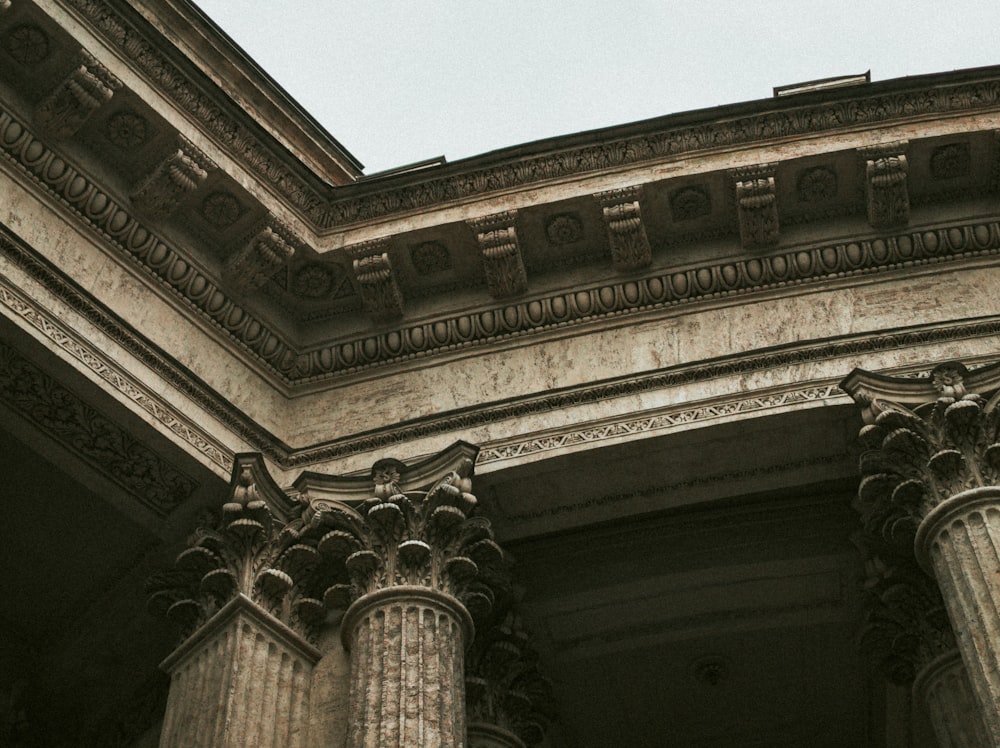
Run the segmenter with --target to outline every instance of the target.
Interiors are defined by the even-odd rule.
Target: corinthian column
[[[555,713],[551,682],[538,669],[538,655],[530,644],[530,639],[518,614],[509,609],[497,611],[489,625],[478,632],[470,652],[466,670],[469,748],[529,748],[544,740],[545,729]]]
[[[237,456],[228,502],[223,506],[220,520],[197,530],[177,560],[176,569],[149,580],[150,604],[180,624],[187,638],[161,665],[172,677],[160,744],[161,748],[292,748],[304,746],[309,705],[311,672],[321,653],[311,643],[326,613],[322,592],[336,581],[316,550],[315,539],[301,532],[302,524],[294,504],[270,479],[259,456]]]
[[[856,370],[841,385],[864,409],[866,424],[860,435],[866,450],[861,459],[862,478],[856,503],[868,531],[893,540],[913,534],[916,559],[936,579],[992,745],[1000,745],[1000,416],[996,407],[1000,399],[1000,365],[969,372],[960,362],[938,365],[927,379],[890,378]],[[943,689],[931,689],[928,693],[944,693]]]
[[[498,565],[503,557],[486,519],[470,516],[477,503],[471,492],[471,474],[475,449],[461,443],[429,463],[409,467],[397,460],[379,460],[373,467],[366,498],[361,499],[352,480],[310,475],[295,483],[309,498],[305,529],[319,534],[317,548],[325,559],[343,565],[349,580],[326,591],[328,605],[347,608],[341,627],[342,642],[351,654],[348,748],[458,747],[466,745],[464,662],[466,647],[474,635],[473,617],[488,614],[494,595],[480,579],[480,570]]]
[[[992,745],[980,714],[965,667],[958,651],[941,595],[933,579],[917,566],[912,554],[912,544],[894,547],[881,536],[866,535],[855,539],[865,559],[866,616],[861,641],[862,649],[880,668],[888,679],[897,685],[911,687],[917,703],[925,707],[941,748],[987,748]]]

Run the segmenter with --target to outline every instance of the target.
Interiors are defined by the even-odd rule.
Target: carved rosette
[[[475,233],[480,247],[484,271],[490,294],[495,298],[503,298],[521,294],[527,290],[527,276],[515,227],[516,209],[473,219],[467,222]]]
[[[215,164],[199,149],[181,135],[177,147],[155,166],[151,172],[137,185],[130,196],[135,208],[150,217],[163,218],[174,212],[184,198],[193,193],[206,179],[208,171],[215,168]]]
[[[891,228],[905,225],[909,222],[908,167],[905,151],[907,145],[905,141],[859,149],[861,154],[865,160],[867,215],[872,228]]]
[[[652,259],[652,251],[642,219],[639,199],[641,195],[641,185],[627,188],[598,193],[594,196],[601,205],[612,255],[612,260],[615,267],[623,270],[636,269],[648,266]]]
[[[556,716],[551,682],[539,671],[537,654],[530,644],[530,639],[518,614],[509,611],[479,632],[468,655],[466,671],[466,694],[469,723],[468,727],[470,748],[490,748],[495,747],[522,748],[539,744],[543,739],[548,723]]]
[[[737,209],[742,246],[747,249],[775,246],[779,241],[779,225],[774,176],[775,166],[771,164],[764,164],[748,168],[736,170],[732,173],[735,183]]]
[[[389,321],[403,317],[403,297],[388,255],[389,243],[388,239],[379,239],[357,245],[348,249],[348,253],[354,257],[353,268],[359,287],[363,305],[373,320],[377,322]]]
[[[65,138],[74,134],[94,111],[109,101],[122,84],[117,78],[84,49],[78,52],[77,66],[54,90],[39,103],[35,111],[35,122],[54,137]]]
[[[249,293],[262,287],[283,266],[287,264],[295,253],[295,241],[289,229],[273,218],[253,230],[237,250],[227,260],[225,266],[225,275],[236,290],[243,293]]]
[[[911,537],[917,560],[937,581],[992,744],[1000,744],[1000,675],[995,664],[1000,660],[1000,590],[996,583],[1000,545],[1000,417],[997,413],[1000,366],[991,366],[972,372],[958,362],[937,365],[928,378],[919,380],[894,379],[855,370],[840,386],[864,407],[865,425],[860,438],[867,450],[861,457],[862,478],[856,503],[869,534],[896,545]]]
[[[316,547],[324,557],[341,561],[351,580],[328,589],[325,600],[330,607],[348,607],[340,629],[344,646],[353,653],[348,746],[464,745],[464,651],[473,634],[473,618],[487,615],[495,594],[481,579],[485,570],[500,565],[503,557],[486,519],[470,516],[477,503],[471,491],[472,460],[467,458],[426,490],[403,491],[399,482],[407,467],[396,460],[381,460],[373,466],[374,495],[354,508],[338,501],[312,500],[304,518],[304,528],[322,530]]]

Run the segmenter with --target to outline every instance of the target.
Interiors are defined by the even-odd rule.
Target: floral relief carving
[[[227,228],[237,221],[243,212],[239,202],[232,193],[221,191],[215,191],[206,196],[201,205],[201,214],[209,223],[218,228]]]
[[[139,147],[146,143],[149,137],[149,123],[145,118],[130,110],[115,113],[109,118],[105,130],[107,139],[115,146],[124,150],[131,150]]]
[[[954,143],[937,147],[932,153],[930,159],[930,169],[932,177],[938,180],[960,178],[968,175],[971,168],[971,157],[968,143]]]
[[[547,239],[553,245],[558,246],[575,243],[583,238],[583,225],[576,213],[562,213],[553,216],[546,221],[545,230]]]
[[[676,222],[688,221],[711,214],[711,202],[708,193],[699,188],[687,187],[674,191],[670,197],[670,203],[672,219]]]
[[[799,175],[796,183],[798,202],[809,203],[818,203],[835,198],[837,194],[838,182],[836,173],[829,168],[820,166],[804,170]]]
[[[197,487],[194,482],[164,461],[154,452],[22,357],[12,348],[0,342],[0,400],[70,451],[79,456],[124,489],[145,506],[161,516],[165,516],[191,496]]]
[[[13,28],[4,36],[3,45],[8,54],[18,63],[28,66],[37,64],[45,60],[49,56],[50,46],[48,37],[40,27],[32,24],[23,24]]]
[[[447,248],[439,242],[430,241],[421,243],[410,248],[410,256],[412,265],[419,275],[429,275],[446,271],[452,269],[452,261],[451,256]]]

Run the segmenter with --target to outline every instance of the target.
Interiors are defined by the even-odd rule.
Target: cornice
[[[161,47],[174,44],[161,39],[153,41],[144,21],[137,16],[129,18],[113,3],[106,0],[59,0],[182,111],[195,122],[226,151],[232,155],[265,185],[282,197],[303,216],[322,207],[325,201],[320,189],[325,175],[315,175],[282,145],[272,142],[255,119],[237,106],[221,91],[209,93],[194,80],[195,76],[181,68]]]
[[[115,254],[138,266],[184,308],[193,314],[281,387],[329,382],[343,377],[376,376],[378,368],[436,356],[454,356],[475,346],[489,346],[539,333],[565,334],[566,328],[615,322],[628,316],[701,302],[734,303],[743,296],[824,281],[844,282],[844,278],[1000,253],[1000,223],[989,219],[893,233],[851,242],[790,248],[768,255],[746,256],[706,265],[657,271],[643,278],[614,280],[597,285],[420,322],[309,348],[297,348],[271,324],[235,301],[193,259],[152,232],[110,195],[38,138],[9,113],[0,109],[0,154],[115,249]]]
[[[952,117],[995,109],[1000,105],[1000,85],[996,67],[945,75],[896,80],[802,97],[800,106],[791,106],[789,99],[770,99],[686,113],[519,146],[443,166],[431,172],[419,172],[384,181],[362,182],[336,189],[327,207],[314,209],[309,213],[319,228],[338,229],[434,206],[591,174],[772,142],[791,137],[805,137],[879,127],[930,117]]]

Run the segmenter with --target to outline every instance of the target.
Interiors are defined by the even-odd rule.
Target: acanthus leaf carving
[[[967,389],[968,370],[960,362],[948,362],[936,366],[924,381],[932,384],[937,398],[926,402],[903,404],[884,399],[862,386],[854,386],[848,392],[867,409],[869,423],[862,428],[859,438],[866,450],[860,461],[862,478],[855,503],[868,532],[891,540],[901,534],[911,537],[921,521],[931,510],[957,493],[971,489],[1000,483],[1000,412],[996,395],[989,399]]]
[[[398,482],[404,467],[399,461],[388,459],[377,461],[372,469],[373,496],[355,506],[339,501],[321,499],[311,500],[303,516],[303,533],[319,538],[316,546],[324,558],[344,568],[351,582],[327,589],[327,596],[333,603],[343,605],[375,591],[398,586],[426,587],[451,596],[462,602],[475,619],[489,613],[496,595],[489,583],[487,570],[502,564],[505,555],[494,540],[489,520],[474,514],[478,501],[471,492],[472,460],[465,457],[458,466],[424,490],[403,490]]]
[[[548,725],[557,716],[552,682],[540,670],[538,653],[531,644],[531,637],[515,607],[511,604],[499,609],[488,624],[478,631],[466,659],[466,698],[471,746],[476,747],[478,728],[483,725],[511,733],[521,740],[525,746],[535,746],[543,741]]]
[[[483,267],[490,294],[495,298],[506,298],[524,293],[527,289],[527,275],[515,226],[517,210],[510,210],[469,220],[468,224],[475,233],[480,247]]]
[[[121,81],[102,65],[86,50],[80,49],[77,55],[76,65],[70,74],[60,82],[54,90],[39,103],[35,111],[35,122],[56,138],[66,138],[74,134],[94,111],[111,100],[113,95],[122,85]]]
[[[652,260],[652,251],[645,227],[642,220],[640,203],[641,185],[598,193],[594,196],[601,205],[614,265],[621,270],[636,269],[648,266]]]

